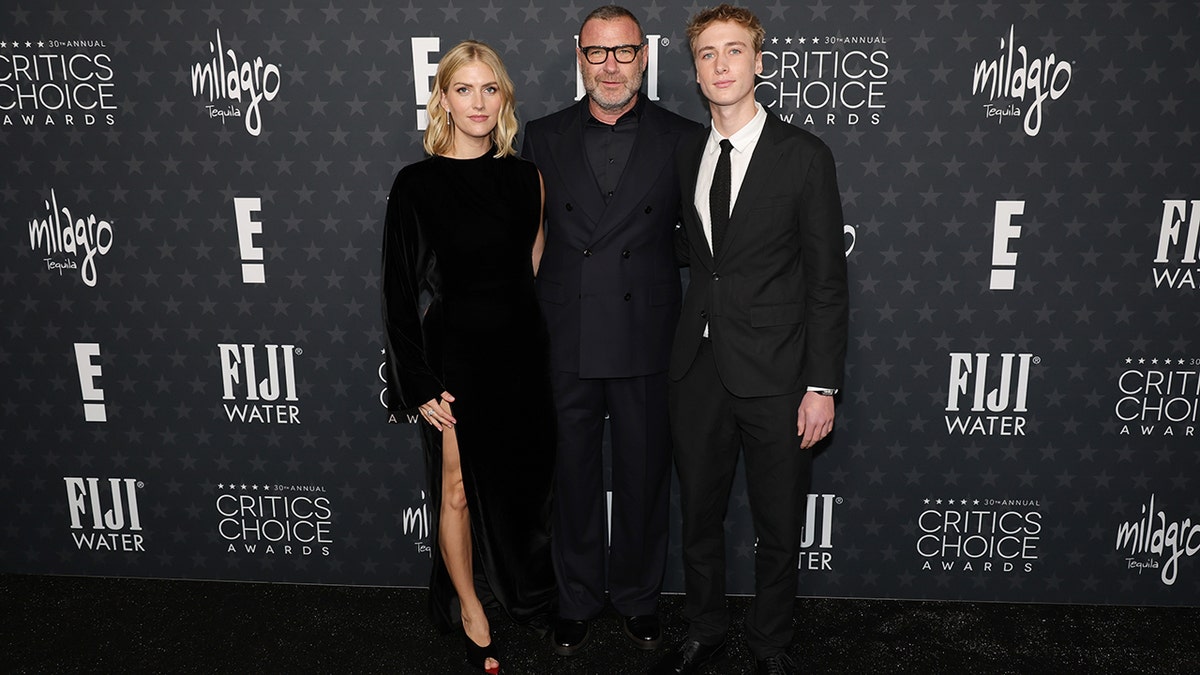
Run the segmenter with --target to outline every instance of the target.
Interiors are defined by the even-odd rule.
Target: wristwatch
[[[837,389],[823,388],[818,388],[814,387],[809,389],[809,391],[814,392],[820,395],[825,396],[833,396],[837,393]]]

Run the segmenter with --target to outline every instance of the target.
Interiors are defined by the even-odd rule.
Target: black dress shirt
[[[644,105],[644,99],[639,95],[634,107],[621,116],[616,122],[610,125],[595,119],[584,106],[584,144],[588,162],[592,169],[598,188],[606,203],[610,200],[619,182],[632,150],[637,135],[639,118]]]

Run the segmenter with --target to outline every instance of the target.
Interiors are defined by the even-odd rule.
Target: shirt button
[[[584,249],[582,253],[585,257],[589,257],[593,254],[589,247],[588,249]]]
[[[630,301],[632,296],[631,295],[630,293],[626,293],[624,296],[624,300],[626,301]]]

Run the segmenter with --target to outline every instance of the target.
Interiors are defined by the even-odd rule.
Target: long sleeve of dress
[[[435,261],[432,253],[420,233],[419,218],[412,202],[412,191],[404,189],[404,173],[400,172],[391,191],[387,203],[382,250],[382,307],[385,330],[386,370],[389,410],[394,412],[414,408],[438,396],[445,390],[439,376],[430,366],[421,326],[420,297],[422,289],[428,287],[428,280]]]

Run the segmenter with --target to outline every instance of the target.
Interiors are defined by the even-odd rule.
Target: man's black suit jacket
[[[720,251],[711,254],[693,199],[706,133],[692,137],[679,154],[682,183],[682,226],[677,237],[677,255],[691,267],[690,281],[673,347],[669,375],[674,381],[683,377],[693,362],[707,322],[720,378],[730,392],[741,397],[769,396],[799,391],[808,386],[842,387],[848,323],[848,294],[841,205],[832,153],[820,139],[769,114],[742,183]]]
[[[578,373],[581,378],[614,378],[639,376],[665,371],[682,295],[678,267],[674,260],[672,239],[678,219],[679,187],[675,157],[678,143],[701,126],[647,101],[642,109],[634,146],[613,197],[605,204],[584,149],[583,128],[588,102],[586,97],[577,104],[527,124],[521,154],[540,168],[545,185],[546,246],[540,265],[536,286],[551,338],[551,367],[558,371]]]

